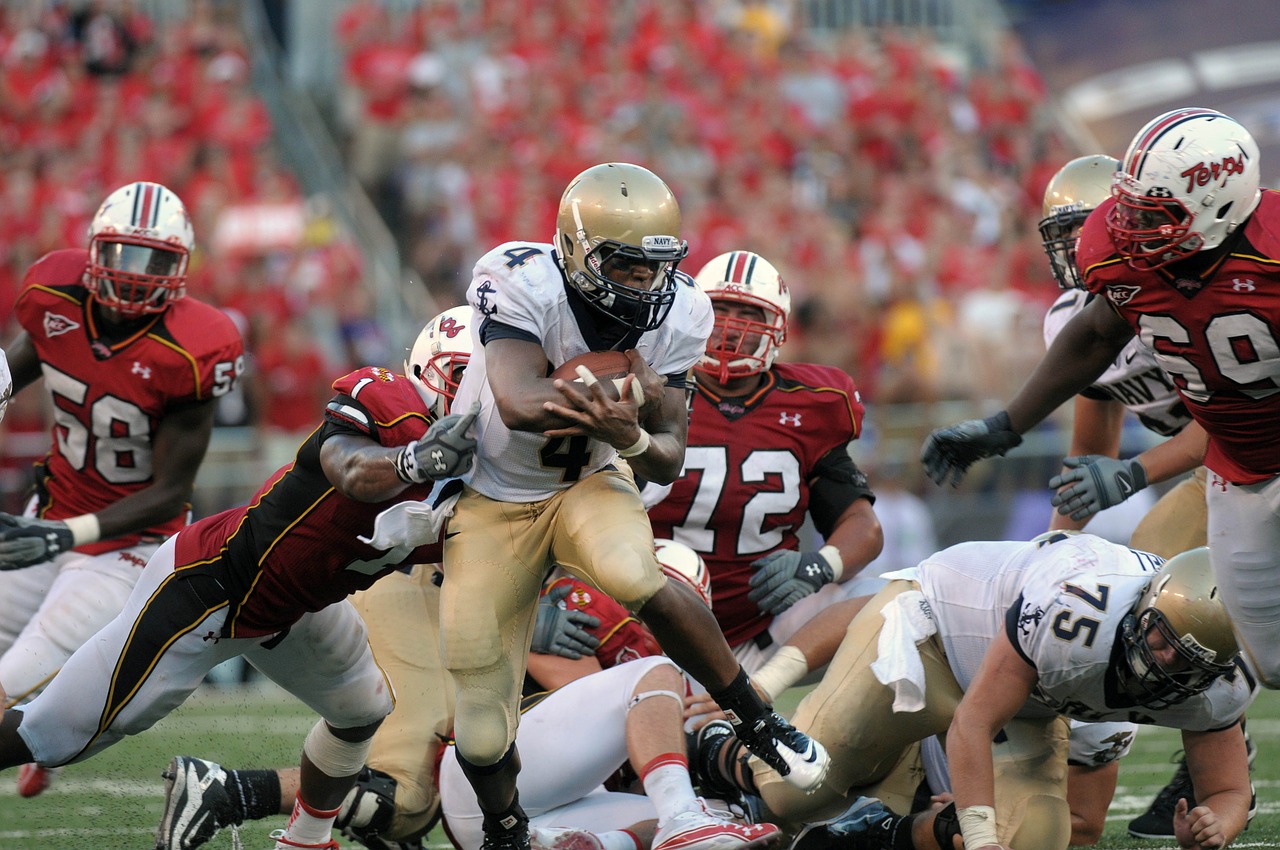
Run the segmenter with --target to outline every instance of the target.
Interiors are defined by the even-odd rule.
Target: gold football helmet
[[[1160,709],[1206,690],[1217,678],[1232,672],[1238,651],[1238,644],[1228,615],[1222,603],[1211,568],[1208,547],[1200,547],[1180,554],[1169,560],[1152,579],[1123,623],[1122,631],[1128,665],[1135,677],[1131,694],[1147,707]],[[1157,629],[1168,644],[1176,649],[1179,660],[1170,670],[1160,665],[1149,643],[1150,634]]]
[[[626,163],[606,163],[587,169],[572,180],[560,200],[554,241],[559,263],[569,283],[590,306],[622,326],[644,332],[659,327],[675,301],[675,267],[687,255],[687,243],[680,238],[681,216],[674,194],[656,174],[640,166]],[[627,272],[636,265],[646,266],[652,274],[647,289],[618,282],[632,279]]]
[[[1113,176],[1120,168],[1119,160],[1101,155],[1090,155],[1073,159],[1062,167],[1051,179],[1045,191],[1043,205],[1043,217],[1039,223],[1039,229],[1053,275],[1062,289],[1084,288],[1076,263],[1076,241],[1079,229],[1089,214],[1110,195]]]

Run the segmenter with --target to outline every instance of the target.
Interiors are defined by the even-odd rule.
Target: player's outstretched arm
[[[1126,410],[1122,404],[1113,400],[1092,399],[1078,394],[1074,401],[1072,433],[1068,456],[1100,455],[1110,457],[1118,457],[1122,427]],[[1076,520],[1057,512],[1053,512],[1048,530],[1082,530],[1088,519]]]

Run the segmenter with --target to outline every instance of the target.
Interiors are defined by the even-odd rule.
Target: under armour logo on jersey
[[[43,321],[43,325],[46,337],[51,338],[79,328],[82,326],[68,317],[58,314],[54,314],[46,311]]]
[[[150,380],[152,370],[151,367],[146,366],[135,360],[131,369],[132,374],[138,375],[145,380]]]
[[[1220,476],[1216,474],[1211,474],[1212,482],[1210,483],[1222,492],[1227,492],[1227,482]]]
[[[1255,291],[1256,285],[1254,281],[1250,279],[1239,279],[1237,278],[1232,280],[1232,286],[1235,291],[1246,291],[1250,292]]]
[[[476,290],[479,296],[476,306],[486,317],[490,317],[497,312],[497,307],[489,303],[488,295],[496,293],[490,281],[484,281]]]
[[[790,414],[784,411],[779,414],[779,424],[784,425],[791,425],[794,427],[799,427],[801,423],[801,413]]]

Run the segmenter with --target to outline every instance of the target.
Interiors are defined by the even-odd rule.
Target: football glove
[[[466,414],[450,414],[435,421],[423,437],[407,444],[393,460],[397,476],[407,483],[424,483],[458,477],[470,469],[477,444],[476,438],[466,436],[466,432],[474,422],[479,412],[479,403],[475,403]]]
[[[581,610],[567,610],[559,605],[573,589],[571,584],[563,583],[552,588],[539,602],[531,647],[531,651],[544,654],[551,654],[575,660],[587,655],[593,655],[601,642],[586,629],[600,627],[599,619]]]
[[[1050,502],[1060,514],[1078,521],[1084,520],[1104,509],[1117,505],[1148,485],[1145,469],[1137,459],[1120,460],[1102,455],[1085,455],[1065,457],[1062,464],[1068,469],[1050,479],[1049,487],[1056,491]]]
[[[927,437],[921,452],[921,461],[929,478],[940,485],[949,479],[953,487],[961,480],[969,467],[978,460],[1005,453],[1022,442],[1022,437],[1013,430],[1007,412],[1002,411],[990,417],[964,421],[948,427],[935,430]]]
[[[790,550],[778,550],[751,563],[755,570],[749,581],[751,588],[747,596],[763,613],[775,615],[781,614],[797,602],[835,580],[834,569],[818,551],[801,552]]]
[[[15,570],[46,562],[74,547],[74,535],[65,522],[34,519],[0,512],[0,570]]]

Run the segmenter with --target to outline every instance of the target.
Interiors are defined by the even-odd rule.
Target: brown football
[[[553,371],[551,377],[567,380],[578,380],[577,366],[586,366],[599,380],[622,378],[630,372],[630,363],[625,353],[612,350],[588,352],[571,359]]]

